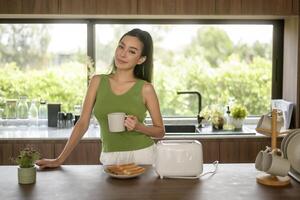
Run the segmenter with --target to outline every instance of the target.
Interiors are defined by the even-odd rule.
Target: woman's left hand
[[[139,122],[136,116],[130,115],[128,115],[125,120],[124,125],[127,129],[129,131],[136,130],[138,125],[139,125]]]

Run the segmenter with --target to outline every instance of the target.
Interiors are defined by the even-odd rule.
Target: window
[[[177,91],[199,91],[202,96],[202,108],[208,105],[216,104],[225,107],[229,102],[234,101],[244,104],[248,108],[250,115],[260,115],[268,112],[272,98],[281,98],[282,78],[282,50],[283,21],[252,21],[242,20],[238,21],[220,20],[103,20],[92,20],[52,21],[40,22],[36,19],[29,22],[24,21],[18,22],[0,22],[0,108],[4,106],[3,99],[15,99],[24,95],[31,99],[44,99],[50,102],[62,102],[63,111],[73,111],[74,105],[81,104],[85,94],[88,76],[91,64],[95,63],[96,73],[106,73],[112,63],[114,52],[121,35],[133,28],[139,28],[149,31],[153,38],[154,44],[154,83],[160,102],[163,116],[196,116],[198,103],[195,95],[177,95]]]
[[[121,35],[133,28],[140,28],[149,31],[153,38],[154,46],[154,83],[160,102],[163,116],[196,116],[198,107],[197,97],[192,95],[177,95],[177,91],[199,91],[202,96],[202,108],[208,105],[216,104],[224,107],[225,110],[227,104],[234,101],[245,105],[251,115],[260,115],[269,111],[272,95],[272,74],[274,69],[273,62],[274,53],[273,48],[274,27],[277,23],[232,23],[212,22],[206,21],[205,23],[165,24],[96,24],[96,69],[98,73],[106,73],[112,62],[114,50]]]
[[[38,100],[42,99],[48,102],[57,102],[62,103],[62,110],[72,112],[74,105],[81,104],[83,98],[86,90],[86,82],[87,42],[87,24],[59,24],[37,23],[2,23],[0,26],[0,97],[2,97],[2,107],[5,99],[17,99],[21,96],[27,96],[28,100]]]

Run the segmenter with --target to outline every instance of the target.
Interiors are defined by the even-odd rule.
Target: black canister
[[[48,118],[48,126],[51,127],[57,127],[58,115],[58,114],[61,110],[61,104],[57,104],[49,103],[47,104]]]

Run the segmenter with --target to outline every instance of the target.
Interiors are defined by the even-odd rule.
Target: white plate
[[[285,141],[282,142],[284,142],[283,146],[284,144],[283,149],[284,157],[287,158],[287,148],[289,144],[289,143],[293,137],[300,133],[300,130],[299,129],[295,129],[297,130],[294,130],[290,133]]]
[[[300,173],[300,134],[298,134],[292,138],[289,143],[287,147],[287,157],[291,164],[291,166],[296,172]]]
[[[143,171],[139,173],[131,175],[118,175],[111,173],[104,167],[104,172],[110,176],[114,178],[122,179],[126,179],[133,178],[139,176],[145,172],[146,170]]]
[[[284,154],[285,159],[286,157],[286,152],[285,145],[287,141],[295,131],[296,130],[293,130],[287,134],[283,139],[281,143],[281,150]]]
[[[144,173],[145,172],[137,173],[139,174],[129,175],[118,175],[110,173],[104,170],[105,172],[105,173],[114,178],[123,179],[127,179],[136,177]]]

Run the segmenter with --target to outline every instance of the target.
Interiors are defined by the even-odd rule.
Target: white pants
[[[142,149],[131,151],[110,152],[101,152],[100,158],[100,162],[104,165],[120,164],[133,163],[137,164],[138,165],[152,165],[154,161],[155,150],[156,146],[154,143],[152,146]]]

